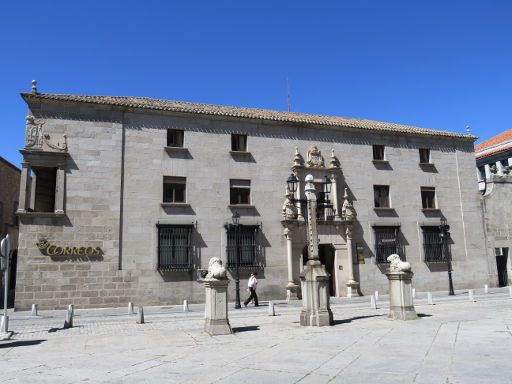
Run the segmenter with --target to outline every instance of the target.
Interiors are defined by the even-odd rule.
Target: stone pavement
[[[277,304],[275,317],[268,316],[267,306],[230,310],[230,322],[236,333],[232,335],[211,337],[202,332],[204,306],[190,305],[191,312],[181,313],[181,306],[145,308],[146,324],[135,324],[135,315],[126,315],[126,308],[93,310],[76,310],[75,328],[62,330],[66,311],[42,311],[39,318],[30,317],[30,312],[17,312],[10,315],[10,329],[15,332],[10,340],[0,341],[0,382],[19,383],[324,383],[512,383],[510,355],[512,351],[512,302],[507,289],[492,289],[487,295],[481,290],[475,290],[476,302],[469,302],[467,292],[457,292],[456,297],[447,297],[445,292],[434,293],[434,305],[427,305],[426,294],[422,292],[414,303],[421,319],[407,322],[387,320],[387,297],[380,297],[378,310],[371,309],[369,297],[333,299],[335,326],[318,328],[300,327],[299,320],[300,302]]]

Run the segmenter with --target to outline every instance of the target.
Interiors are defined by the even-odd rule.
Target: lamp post
[[[452,278],[452,269],[451,258],[447,248],[448,244],[448,240],[450,237],[450,227],[447,223],[446,217],[441,219],[441,225],[439,226],[440,232],[439,237],[440,235],[441,243],[442,258],[447,261],[448,276],[449,280],[449,295],[454,297],[454,292]]]
[[[233,224],[234,230],[236,259],[235,257],[235,290],[236,294],[235,299],[235,309],[241,309],[240,296],[240,289],[239,266],[239,262],[240,264],[239,255],[238,232],[239,225],[240,219],[240,214],[235,211],[232,217]]]
[[[326,174],[322,179],[323,191],[319,191],[319,199],[318,203],[319,207],[321,207],[324,214],[324,221],[326,218],[326,213],[325,208],[329,206],[329,195],[331,192],[332,182]],[[288,189],[293,194],[291,199],[292,203],[300,203],[302,208],[305,208],[307,205],[307,199],[295,199],[295,193],[297,190],[297,185],[299,181],[295,174],[290,174],[286,181]],[[303,216],[307,222],[307,214]]]

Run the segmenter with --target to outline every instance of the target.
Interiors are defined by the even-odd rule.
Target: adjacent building
[[[512,245],[512,231],[510,219],[512,212],[508,208],[507,202],[512,199],[512,128],[475,146],[475,152],[480,190],[482,194],[482,206],[485,228],[486,240],[488,257],[490,261],[490,280],[501,287],[509,284],[508,273],[512,268],[511,262],[509,258],[509,250]]]
[[[11,269],[9,279],[8,303],[9,307],[13,306],[15,293],[17,256],[18,236],[18,218],[16,214],[18,207],[19,190],[21,170],[11,163],[2,157],[0,157],[0,211],[1,233],[1,238],[4,238],[8,233],[10,240],[12,250],[10,267]],[[0,302],[3,308],[4,294],[4,273],[0,274]]]
[[[489,284],[491,256],[486,253],[479,194],[474,185],[474,136],[374,121],[133,97],[38,94],[34,86],[33,92],[21,94],[28,106],[19,203],[20,235],[16,306],[21,309],[37,303],[43,308],[61,308],[71,303],[81,307],[118,306],[130,301],[143,304],[176,304],[184,299],[202,303],[205,291],[200,278],[211,257],[221,257],[233,277],[238,260],[243,288],[251,270],[258,270],[260,295],[264,300],[300,297],[299,278],[307,253],[304,211],[304,178],[311,173],[319,190],[319,229],[320,257],[330,274],[331,296],[347,296],[387,290],[386,257],[395,252],[411,263],[417,290],[448,290],[447,261],[451,257],[455,289]],[[447,247],[441,246],[439,226],[443,218],[450,226],[451,237]],[[286,186],[296,177],[296,192]],[[232,218],[240,215],[239,225],[234,225]]]

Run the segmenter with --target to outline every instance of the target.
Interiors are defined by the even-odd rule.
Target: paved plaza
[[[75,328],[63,330],[65,311],[41,311],[36,319],[27,312],[11,313],[10,328],[14,333],[11,339],[0,342],[0,382],[17,383],[362,383],[512,383],[511,363],[512,343],[512,300],[507,289],[492,289],[487,295],[481,290],[475,290],[475,302],[469,302],[467,292],[459,291],[455,297],[447,297],[445,292],[433,293],[434,305],[428,305],[425,293],[418,293],[415,303],[420,319],[408,322],[387,320],[388,304],[386,296],[379,298],[378,309],[371,309],[369,297],[334,299],[332,305],[335,321],[334,326],[318,328],[300,327],[299,322],[300,302],[291,303],[277,302],[275,317],[269,316],[266,305],[229,311],[230,319],[235,335],[210,337],[202,331],[204,306],[190,304],[190,312],[183,314],[181,306],[145,308],[146,324],[136,324],[136,315],[128,315],[126,309],[76,310]]]

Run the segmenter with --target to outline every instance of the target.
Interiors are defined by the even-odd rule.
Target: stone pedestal
[[[398,272],[387,272],[386,275],[389,281],[389,286],[390,308],[389,318],[401,320],[413,320],[418,318],[413,304],[412,285],[412,278],[414,274],[411,272],[405,272],[402,271]]]
[[[298,299],[298,285],[292,283],[288,283],[286,287],[287,293],[287,301],[299,300]]]
[[[232,333],[228,318],[228,301],[227,288],[229,284],[229,279],[207,279],[204,280],[204,284],[206,293],[205,304],[205,322],[204,331],[211,335],[224,335]]]
[[[329,277],[323,265],[319,262],[310,264],[310,260],[304,270],[300,277],[302,286],[302,302],[303,306],[300,316],[300,324],[303,326],[327,326],[333,324],[333,315],[330,307],[328,282],[329,284]]]

